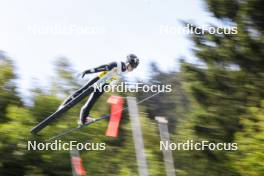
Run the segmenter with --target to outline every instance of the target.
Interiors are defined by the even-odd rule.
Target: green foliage
[[[0,113],[0,122],[2,122],[6,120],[6,116],[5,116],[7,108],[9,104],[20,105],[22,105],[22,103],[18,97],[18,95],[14,80],[16,79],[16,76],[14,72],[14,66],[12,62],[6,55],[4,52],[0,51]]]
[[[239,151],[238,151],[233,155],[234,163],[234,167],[238,169],[242,176],[246,175],[257,176],[263,175],[264,171],[263,165],[261,161],[263,161],[264,160],[264,156],[263,151],[264,145],[263,140],[264,142],[264,112],[263,110],[264,106],[264,102],[263,100],[260,107],[249,107],[248,109],[249,113],[249,117],[242,116],[240,120],[240,124],[243,126],[243,130],[242,130],[235,135],[235,140],[239,145]]]
[[[197,153],[203,164],[198,167],[199,172],[191,175],[198,175],[205,172],[210,175],[263,175],[263,171],[258,163],[261,163],[263,159],[261,155],[255,154],[254,149],[257,153],[262,147],[263,141],[254,139],[255,136],[261,136],[262,132],[254,123],[257,118],[259,120],[264,117],[256,114],[262,114],[259,112],[252,113],[252,107],[260,107],[260,102],[264,96],[263,87],[264,83],[263,36],[263,2],[258,0],[238,1],[207,0],[209,9],[213,15],[227,25],[233,25],[238,27],[238,35],[226,35],[222,34],[213,35],[209,34],[201,35],[193,35],[193,41],[195,45],[194,52],[203,64],[203,66],[182,62],[182,68],[183,74],[186,82],[185,86],[191,95],[191,104],[192,112],[189,113],[189,118],[182,122],[185,125],[191,124],[192,136],[196,136],[196,138],[203,139],[213,142],[237,142],[239,147],[239,152],[210,152],[208,151]],[[184,129],[183,134],[188,133]]]
[[[150,79],[144,82],[142,84],[160,86],[159,91],[161,92],[155,96],[148,100],[144,105],[145,109],[144,110],[148,115],[149,118],[153,119],[157,116],[162,116],[166,117],[169,121],[170,127],[169,125],[169,130],[173,133],[175,129],[175,125],[178,119],[184,118],[189,104],[186,93],[182,85],[182,75],[175,71],[171,71],[165,72],[160,70],[154,62],[150,64],[151,74]],[[151,96],[157,92],[146,92],[140,91],[142,92],[137,93],[138,100],[141,100],[147,97]],[[170,86],[171,91],[165,91],[170,89],[164,87],[166,86]]]

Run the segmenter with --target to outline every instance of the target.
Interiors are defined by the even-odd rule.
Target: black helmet
[[[139,61],[138,57],[134,54],[129,54],[127,57],[127,63],[128,63],[134,68],[136,68],[138,66],[139,62]]]

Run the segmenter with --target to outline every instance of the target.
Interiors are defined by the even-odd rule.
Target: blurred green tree
[[[263,175],[264,171],[263,163],[264,159],[264,155],[263,151],[264,145],[264,108],[264,102],[262,99],[260,107],[248,107],[249,112],[248,117],[241,116],[240,123],[243,127],[241,131],[237,132],[235,135],[235,140],[239,146],[239,150],[233,154],[234,167],[238,169],[240,174],[243,176],[251,175],[252,176],[259,176]]]
[[[264,17],[263,10],[263,1],[255,0],[237,1],[207,0],[208,8],[211,14],[227,26],[237,27],[238,33],[233,35],[223,34],[217,34],[213,35],[208,33],[201,35],[196,34],[192,36],[192,40],[195,44],[194,52],[203,64],[199,65],[191,64],[183,62],[182,67],[186,82],[186,86],[192,95],[192,112],[189,114],[191,119],[188,123],[192,123],[191,127],[198,138],[214,142],[238,142],[238,146],[242,139],[236,140],[235,135],[245,128],[249,130],[252,136],[259,136],[260,131],[251,130],[249,129],[254,127],[245,125],[246,119],[253,116],[248,107],[254,107],[261,108],[260,103],[264,96],[264,71],[263,22]],[[258,165],[253,165],[247,158],[244,152],[237,152],[237,159],[240,158],[240,161],[233,161],[230,152],[224,151],[206,151],[195,154],[200,161],[205,161],[203,165],[198,169],[199,173],[193,173],[190,175],[198,175],[205,172],[209,175],[244,175],[241,168],[250,168],[250,170],[255,170],[255,175],[262,175]],[[244,138],[242,145],[251,144],[249,138]],[[254,157],[254,163],[262,163],[261,157]],[[255,145],[260,146],[262,145],[260,140],[255,140]],[[253,150],[246,152],[254,154]]]
[[[17,87],[15,83],[17,76],[15,72],[14,64],[13,63],[8,57],[5,52],[1,51],[0,52],[0,113],[0,123],[3,122],[5,122],[6,118],[6,111],[8,107],[8,105],[12,104],[15,105],[22,105],[22,101],[20,99],[18,95]]]

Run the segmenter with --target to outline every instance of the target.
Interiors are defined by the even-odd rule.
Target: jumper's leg
[[[92,107],[93,107],[95,103],[98,99],[104,92],[100,90],[95,88],[93,92],[89,97],[87,101],[83,107],[81,109],[80,114],[80,118],[79,122],[81,122],[81,124],[89,123],[90,122],[94,120],[90,117],[89,116],[90,111]]]

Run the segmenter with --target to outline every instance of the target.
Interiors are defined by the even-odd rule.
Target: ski
[[[85,91],[81,93],[77,96],[71,101],[65,105],[60,109],[55,112],[46,118],[41,122],[39,124],[32,128],[31,132],[32,134],[36,134],[41,130],[47,126],[49,124],[56,119],[58,119],[62,114],[66,112],[71,108],[74,106],[84,98],[88,96],[88,95],[92,93],[93,89],[93,87],[90,87],[85,90]]]
[[[79,126],[78,127],[67,130],[55,136],[54,136],[46,141],[49,141],[54,140],[62,137],[66,135],[82,129],[83,128],[96,122],[106,119],[110,117],[110,115],[106,115],[98,118],[95,118],[94,121],[92,121],[83,125]]]

